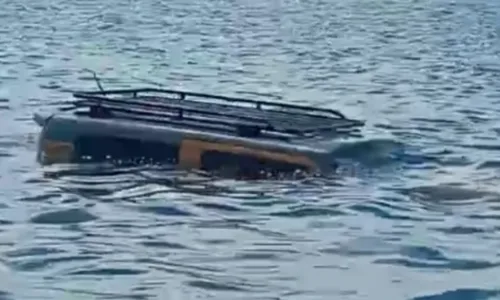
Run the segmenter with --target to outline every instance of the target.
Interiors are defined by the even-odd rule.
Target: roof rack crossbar
[[[287,126],[278,123],[274,124],[267,119],[248,115],[242,115],[234,116],[233,114],[215,110],[206,110],[187,107],[181,104],[175,104],[163,103],[156,101],[157,103],[141,100],[108,98],[96,95],[85,95],[84,100],[80,105],[93,106],[97,106],[107,104],[108,109],[114,110],[122,108],[134,106],[142,108],[142,114],[153,114],[158,110],[174,113],[179,118],[186,118],[185,114],[197,114],[213,118],[205,119],[205,122],[217,123],[221,121],[219,117],[226,117],[234,122],[225,122],[233,124],[233,126],[251,126],[272,131],[298,135],[309,134],[317,131],[334,130],[342,128],[352,128],[360,125],[355,120],[343,119],[336,119],[320,122],[314,126],[297,126],[297,124],[292,123]],[[195,119],[200,122],[204,120]]]
[[[266,131],[266,135],[276,135],[271,137],[276,139],[287,140],[292,135],[296,135],[301,136],[301,133],[290,130],[286,132],[279,131],[267,126],[263,126],[262,124],[248,123],[237,123],[214,119],[209,122],[202,119],[198,119],[193,117],[189,117],[177,118],[176,114],[168,114],[160,112],[151,112],[143,110],[139,108],[123,107],[110,104],[104,103],[98,106],[116,113],[117,111],[121,115],[115,115],[112,117],[144,121],[151,121],[157,123],[180,125],[195,128],[200,128],[201,125],[206,129],[229,131],[236,131],[243,130],[246,128],[257,128],[255,129]],[[94,104],[89,102],[86,100],[75,102],[75,108],[92,106]],[[276,136],[277,133],[280,136]]]
[[[169,119],[167,120],[190,121],[196,121],[201,123],[206,122],[213,124],[219,124],[237,126],[253,126],[258,127],[264,129],[268,129],[272,130],[272,128],[266,124],[261,123],[244,121],[245,122],[232,122],[228,120],[226,121],[220,118],[215,118],[207,119],[184,115],[180,116],[176,111],[156,110],[150,110],[146,108],[137,106],[124,106],[118,105],[111,103],[101,103],[98,105],[91,100],[82,100],[74,103],[75,107],[79,108],[84,107],[89,107],[96,106],[101,107],[107,109],[112,112],[114,111],[123,112],[134,113],[139,115],[161,117]]]
[[[291,109],[301,111],[306,115],[317,116],[317,115],[311,113],[321,113],[343,119],[347,119],[343,114],[336,110],[312,107],[307,107],[299,105],[258,100],[252,100],[244,98],[231,97],[204,93],[191,92],[180,90],[167,89],[149,88],[142,88],[138,89],[119,89],[100,91],[85,91],[72,93],[76,98],[86,98],[90,96],[100,95],[104,96],[121,94],[122,95],[130,94],[134,97],[136,97],[141,93],[153,92],[157,93],[172,94],[178,95],[181,101],[188,96],[221,100],[233,103],[240,103],[253,104],[257,109],[261,109],[263,105],[283,109]]]
[[[156,104],[145,101],[135,101],[121,100],[96,96],[86,97],[85,101],[75,102],[79,106],[102,106],[106,105],[107,108],[112,110],[129,107],[140,107],[144,110],[142,114],[156,114],[156,109],[165,112],[171,112],[176,114],[170,116],[187,119],[186,113],[203,115],[211,117],[213,118],[209,120],[212,123],[220,122],[220,118],[216,119],[212,117],[225,117],[234,119],[234,117],[230,114],[219,111],[214,111],[204,110],[186,107],[182,105],[168,104]],[[265,119],[248,116],[238,116],[234,123],[238,123],[241,125],[247,125],[258,126],[268,128],[273,127]]]
[[[116,99],[97,96],[91,96],[87,97],[82,98],[87,100],[88,105],[100,105],[106,103],[116,105],[141,106],[145,108],[154,109],[161,109],[167,111],[175,111],[181,117],[186,113],[195,113],[214,116],[223,117],[234,118],[238,119],[242,121],[258,123],[256,122],[264,123],[268,126],[271,126],[267,120],[263,118],[255,117],[247,115],[239,116],[236,117],[233,115],[219,111],[212,111],[186,107],[185,105],[180,104],[158,103],[154,103],[147,101],[136,100],[122,99]]]
[[[189,125],[188,123],[196,122],[198,127],[202,126],[208,128],[212,125],[219,125],[233,128],[233,130],[237,130],[243,127],[251,127],[269,132],[273,132],[278,134],[293,135],[299,137],[309,135],[323,131],[335,129],[351,128],[359,125],[357,123],[347,122],[332,128],[332,126],[325,126],[301,129],[289,128],[284,128],[274,127],[268,124],[248,121],[242,122],[232,122],[228,120],[225,121],[219,118],[206,119],[183,115],[181,118],[175,111],[168,114],[168,111],[153,111],[138,107],[122,106],[107,102],[98,104],[91,100],[81,100],[83,101],[73,102],[76,108],[97,106],[102,107],[111,111],[126,113],[130,116],[135,115],[144,117],[149,116],[160,120],[160,118],[164,119],[165,123],[170,123],[180,125]]]

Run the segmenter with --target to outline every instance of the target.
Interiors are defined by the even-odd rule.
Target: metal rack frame
[[[78,100],[73,102],[73,107],[69,109],[88,107],[90,117],[113,118],[119,118],[141,121],[148,121],[179,125],[201,129],[222,129],[236,131],[239,136],[257,137],[264,131],[293,138],[318,135],[322,132],[331,132],[355,130],[364,125],[363,121],[349,119],[336,110],[273,102],[232,97],[209,94],[167,89],[147,88],[125,89],[75,92],[73,96]]]

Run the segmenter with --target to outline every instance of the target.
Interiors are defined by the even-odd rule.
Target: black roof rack
[[[70,109],[81,107],[89,107],[91,116],[100,117],[112,117],[182,125],[190,127],[237,131],[239,135],[250,136],[258,136],[262,131],[288,138],[314,136],[326,131],[332,132],[353,131],[365,124],[361,121],[349,119],[339,112],[335,110],[272,102],[222,96],[184,91],[152,88],[144,88],[140,89],[129,89],[76,92],[72,94],[78,99]]]

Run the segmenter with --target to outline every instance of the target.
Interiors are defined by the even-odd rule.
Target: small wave
[[[403,189],[399,190],[402,194],[410,196],[413,200],[430,203],[444,203],[454,204],[462,203],[462,204],[479,201],[477,199],[485,199],[498,198],[499,195],[491,192],[478,190],[450,184],[437,184],[439,185],[419,186],[413,188]]]
[[[359,141],[340,143],[332,153],[332,157],[336,160],[341,161],[349,161],[353,163],[358,163],[370,167],[382,167],[393,164],[415,165],[436,162],[439,156],[424,153],[425,152],[418,148],[393,139],[368,139]]]
[[[0,300],[10,300],[15,298],[10,294],[10,293],[6,291],[1,291],[0,289]]]
[[[341,143],[332,153],[333,157],[338,159],[345,158],[367,163],[375,163],[385,162],[392,159],[394,155],[402,153],[404,149],[404,144],[390,139],[368,139],[370,140],[365,140]]]
[[[499,299],[496,297],[500,297],[500,290],[488,290],[484,289],[464,288],[459,289],[451,290],[436,294],[429,295],[423,296],[418,296],[411,299],[413,300],[490,300]]]
[[[91,221],[96,219],[96,217],[87,211],[83,209],[79,208],[72,208],[70,209],[59,210],[41,213],[31,218],[31,222],[41,224],[73,224]]]

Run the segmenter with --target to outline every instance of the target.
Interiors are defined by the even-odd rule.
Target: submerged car
[[[183,91],[152,88],[86,91],[73,93],[74,100],[71,105],[46,116],[36,112],[34,119],[42,128],[38,144],[37,160],[42,164],[104,162],[171,164],[184,169],[196,169],[209,171],[234,170],[239,174],[284,173],[299,171],[309,173],[321,173],[330,171],[336,166],[331,155],[333,142],[344,136],[357,133],[364,122],[347,118],[338,111],[290,104],[253,100]]]

